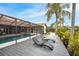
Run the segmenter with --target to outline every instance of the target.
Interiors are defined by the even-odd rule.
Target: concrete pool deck
[[[56,41],[53,45],[54,45],[54,49],[55,50],[51,51],[47,49],[36,46],[33,45],[33,43],[32,39],[29,38],[29,39],[19,43],[17,45],[15,44],[4,48],[0,49],[0,55],[3,56],[69,56],[69,54],[67,50],[63,44],[60,40],[58,36],[53,33],[45,37],[51,39],[52,39]]]

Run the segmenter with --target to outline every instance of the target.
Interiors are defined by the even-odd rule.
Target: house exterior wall
[[[42,23],[38,24],[42,26],[41,30],[38,31],[41,31],[42,33],[46,33],[46,31],[47,25],[44,23]]]

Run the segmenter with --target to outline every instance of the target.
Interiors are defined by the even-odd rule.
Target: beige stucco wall
[[[46,33],[46,26],[44,24],[44,33]]]

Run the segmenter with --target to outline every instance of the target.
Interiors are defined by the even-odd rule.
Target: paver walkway
[[[63,44],[58,37],[58,36],[53,33],[46,38],[48,38],[52,39],[56,41],[53,45],[54,45],[54,49],[55,50],[51,51],[47,49],[36,46],[33,45],[33,43],[32,39],[27,40],[23,42],[21,42],[16,45],[15,44],[4,48],[0,49],[0,55],[3,56],[69,56],[68,52]]]

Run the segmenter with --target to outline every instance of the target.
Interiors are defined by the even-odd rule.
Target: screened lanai
[[[0,35],[12,34],[16,34],[27,33],[42,33],[43,31],[42,32],[43,27],[39,25],[28,21],[24,21],[24,20],[13,17],[7,15],[1,14],[0,15]]]

